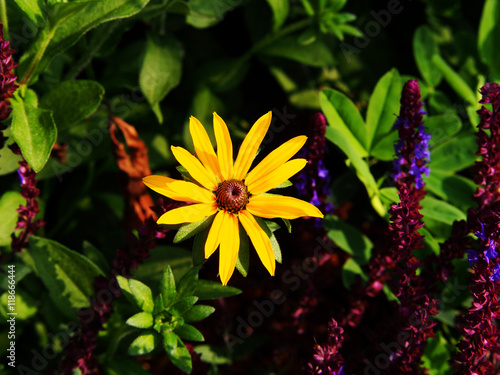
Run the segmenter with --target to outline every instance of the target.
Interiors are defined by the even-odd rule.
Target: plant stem
[[[0,21],[1,21],[3,25],[4,39],[7,40],[9,39],[8,25],[8,21],[6,7],[5,0],[0,0]]]

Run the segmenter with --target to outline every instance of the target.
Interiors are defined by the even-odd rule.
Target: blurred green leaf
[[[55,241],[40,237],[34,236],[29,236],[29,247],[27,251],[34,261],[36,268],[36,272],[49,292],[49,294],[55,305],[68,317],[75,318],[76,309],[89,306],[89,302],[88,297],[94,294],[94,288],[93,283],[96,276],[104,274],[97,266],[84,256],[74,251],[69,249]]]
[[[199,268],[197,267],[193,267],[181,277],[177,285],[177,298],[179,299],[192,296],[197,284],[198,280],[198,276]]]
[[[211,306],[203,305],[194,305],[191,309],[186,312],[183,316],[184,321],[188,323],[191,322],[196,322],[201,320],[204,319],[212,314],[215,310],[215,308]]]
[[[431,138],[428,144],[432,147],[436,145],[440,144],[448,140],[458,133],[461,128],[462,124],[460,118],[453,112],[449,112],[451,113],[446,114],[430,116],[425,119],[424,124],[428,129],[428,133],[431,134]]]
[[[356,279],[356,275],[360,276],[362,280],[367,281],[368,279],[367,275],[363,272],[358,261],[354,258],[349,258],[344,264],[342,268],[342,280],[345,287],[349,289]]]
[[[57,129],[50,111],[38,108],[36,95],[33,91],[29,90],[26,94],[25,98],[21,98],[19,91],[16,91],[14,97],[11,101],[12,107],[12,125],[11,130],[13,138],[19,146],[25,159],[35,172],[39,172],[45,165],[50,155],[53,146],[57,138]]]
[[[218,0],[189,0],[190,12],[186,19],[187,23],[197,28],[206,28],[214,25],[222,21],[226,13],[233,10],[238,5],[242,2],[225,2]]]
[[[160,292],[162,296],[163,302],[163,307],[168,307],[175,299],[177,294],[176,289],[176,285],[174,275],[169,264],[165,269],[161,278],[160,283]]]
[[[422,76],[428,85],[432,87],[437,87],[442,79],[442,72],[431,62],[434,55],[440,55],[439,48],[436,42],[433,34],[431,30],[427,25],[422,25],[415,32],[413,40],[413,50],[417,66]]]
[[[455,137],[431,150],[431,161],[430,165],[431,171],[435,169],[452,172],[461,170],[467,167],[472,166],[477,158],[476,154],[477,148],[476,137],[472,134],[464,134]]]
[[[366,137],[366,126],[358,110],[353,102],[341,92],[328,88],[321,91],[320,96],[320,101],[322,110],[328,120],[329,128],[335,129],[340,132],[348,143],[350,148],[361,158],[367,156],[366,146],[367,142]],[[337,143],[337,139],[334,137],[329,139],[334,143],[338,145],[349,157],[350,155]]]
[[[192,370],[192,363],[191,356],[188,350],[179,337],[178,339],[178,343],[175,349],[169,350],[167,352],[172,363],[177,367],[186,373],[190,374]]]
[[[24,13],[29,19],[32,22],[37,26],[43,23],[44,17],[43,10],[40,5],[41,4],[39,1],[27,0],[15,0],[14,2]]]
[[[153,331],[149,331],[142,334],[137,337],[130,345],[128,349],[128,354],[133,356],[138,355],[143,355],[152,352],[155,348],[161,344],[160,337]]]
[[[205,247],[206,241],[208,237],[210,227],[206,228],[195,236],[193,244],[193,266],[200,266],[206,261],[205,256]]]
[[[0,201],[0,217],[2,218],[0,221],[0,246],[9,246],[12,240],[11,235],[14,231],[20,214],[16,211],[20,205],[26,205],[26,199],[22,197],[20,193],[15,191],[7,191],[1,196]]]
[[[220,283],[208,280],[199,280],[196,288],[194,294],[201,300],[208,300],[220,298],[224,298],[236,295],[241,294],[241,290],[234,287],[221,285]]]
[[[2,131],[4,137],[8,138],[4,146],[0,151],[0,176],[5,175],[11,173],[15,171],[19,168],[19,161],[23,160],[22,156],[14,154],[8,146],[9,146],[15,142],[11,134],[10,128]]]
[[[373,244],[368,237],[364,235],[356,228],[332,215],[327,215],[324,220],[324,226],[327,231],[328,237],[332,239],[340,248],[356,258],[360,265],[364,265],[369,261]]]
[[[500,51],[497,49],[500,41],[500,4],[495,0],[486,0],[483,9],[478,32],[478,48],[481,59],[490,69],[493,81],[498,81],[500,78],[500,68],[498,65],[498,61],[500,61]]]
[[[182,70],[182,51],[179,44],[176,39],[169,35],[165,35],[160,38],[152,35],[148,35],[146,45],[145,52],[139,75],[139,82],[141,89],[151,106],[159,122],[163,123],[163,116],[159,104],[162,99],[180,82]]]
[[[453,70],[440,55],[433,55],[431,62],[441,73],[450,86],[454,89],[456,93],[468,102],[471,106],[477,107],[478,98],[474,92],[460,75]]]
[[[150,375],[151,373],[143,368],[141,364],[134,359],[123,356],[117,356],[110,360],[109,360],[102,364],[104,371],[104,375],[126,375],[130,374],[137,375]]]
[[[201,355],[201,361],[207,363],[216,365],[221,364],[229,364],[232,362],[231,358],[222,348],[212,345],[199,345],[194,348],[195,352]]]
[[[471,180],[465,177],[448,172],[435,169],[433,169],[426,181],[426,187],[431,192],[455,205],[465,208],[473,207],[477,204],[473,199],[473,195],[477,185]]]
[[[204,341],[204,338],[201,332],[194,327],[188,324],[184,324],[184,325],[177,327],[174,331],[177,335],[183,339],[193,341]]]
[[[16,321],[20,321],[30,319],[37,313],[38,309],[38,305],[36,300],[29,294],[24,290],[16,287],[15,296],[15,317]],[[7,319],[11,317],[7,312],[13,312],[9,308],[11,300],[8,298],[10,295],[7,291],[1,295],[0,300],[1,305],[0,310],[3,310],[1,314],[3,318]],[[18,281],[17,278],[17,269],[16,272],[16,285]]]
[[[334,65],[335,61],[332,53],[325,43],[318,39],[311,43],[306,45],[301,45],[297,37],[293,36],[287,36],[277,40],[277,41],[268,46],[262,48],[259,52],[265,55],[272,56],[281,57],[293,60],[297,62],[315,67],[322,67]]]
[[[397,69],[392,69],[383,76],[378,82],[370,98],[366,118],[366,128],[367,150],[374,156],[382,160],[392,160],[395,151],[389,149],[390,153],[381,153],[388,148],[381,149],[375,153],[369,151],[381,141],[390,138],[392,144],[397,138],[397,132],[392,130],[392,128],[397,118],[395,114],[399,112],[402,83]]]
[[[154,308],[154,303],[151,289],[146,285],[138,280],[130,279],[128,282],[134,299],[139,308],[145,312],[152,313]]]
[[[273,33],[280,29],[285,22],[288,16],[289,12],[290,5],[289,4],[289,0],[267,0],[267,2],[271,8],[273,13]]]
[[[434,198],[429,195],[427,195],[423,200],[421,204],[423,208],[419,211],[424,217],[424,222],[427,217],[436,221],[450,225],[455,221],[466,220],[466,214],[459,209],[455,207],[444,201]]]
[[[134,327],[144,329],[151,328],[153,325],[153,317],[151,313],[142,311],[136,314],[127,319],[126,324],[127,324]]]
[[[64,129],[81,120],[95,112],[99,106],[104,95],[104,89],[97,81],[83,80],[73,80],[62,82],[56,85],[41,98],[39,107],[44,109],[51,110],[54,121],[59,131]]]
[[[451,354],[455,352],[454,345],[450,344],[443,336],[441,332],[437,330],[436,336],[429,338],[422,359],[425,366],[429,371],[429,375],[449,375],[453,373],[450,367]]]

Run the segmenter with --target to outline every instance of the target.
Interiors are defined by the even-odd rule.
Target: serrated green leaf
[[[153,317],[151,313],[145,312],[140,312],[127,319],[126,324],[127,324],[134,327],[144,329],[151,328],[153,325]]]
[[[94,295],[94,288],[93,283],[95,277],[104,274],[97,266],[84,256],[74,251],[69,249],[55,241],[35,236],[30,236],[29,241],[29,247],[27,252],[32,258],[36,267],[36,271],[46,288],[50,291],[49,295],[59,309],[68,317],[75,318],[76,309],[89,306],[88,296]]]
[[[160,288],[159,290],[161,294],[164,308],[170,306],[175,299],[177,294],[176,289],[176,285],[174,275],[169,264],[165,269],[162,275],[160,282]]]
[[[167,33],[160,38],[148,34],[145,52],[140,70],[139,79],[139,83],[142,91],[153,109],[160,123],[163,123],[163,117],[159,108],[159,103],[173,88],[179,84],[182,71],[182,51],[177,40]]]
[[[220,298],[224,298],[240,294],[243,292],[239,289],[234,287],[221,285],[220,283],[208,280],[199,280],[196,288],[194,294],[201,300],[208,300]]]
[[[5,246],[9,245],[12,241],[11,235],[15,230],[16,225],[20,214],[16,211],[20,205],[26,205],[26,199],[22,197],[20,193],[15,191],[7,191],[1,196],[0,201],[0,217],[2,218],[0,221],[0,246]]]
[[[184,325],[177,327],[174,331],[177,335],[183,339],[193,341],[204,341],[204,338],[201,332],[194,327],[188,324],[184,324]]]
[[[13,99],[11,99],[12,109],[12,120],[11,133],[14,139],[19,146],[25,159],[35,172],[39,172],[45,165],[50,155],[53,146],[57,138],[57,129],[50,111],[43,109],[37,108],[36,103],[37,102],[36,95],[33,91],[29,90],[25,98],[21,97],[19,91],[16,92]]]
[[[197,222],[185,224],[180,227],[174,238],[173,242],[176,243],[183,241],[199,233],[212,224],[215,215],[205,217],[205,218]]]
[[[249,267],[249,240],[248,236],[240,224],[239,226],[240,246],[236,263],[236,267],[239,272],[245,277],[247,276]]]
[[[196,322],[201,320],[204,319],[212,314],[215,310],[215,308],[211,306],[203,305],[194,305],[191,309],[186,312],[183,316],[184,321],[188,323],[192,322]]]
[[[54,121],[60,131],[89,116],[96,111],[99,106],[104,95],[104,88],[98,82],[89,80],[72,80],[62,82],[56,85],[41,98],[39,107],[45,109],[52,111]]]
[[[182,299],[175,303],[167,309],[168,312],[175,316],[181,317],[184,313],[185,313],[198,301],[198,297],[194,296],[190,296],[192,297],[187,297]]]
[[[128,355],[144,355],[152,352],[155,348],[161,344],[159,335],[153,331],[149,331],[142,334],[135,339],[130,345],[128,349]]]
[[[421,75],[429,86],[434,87],[438,86],[442,78],[442,73],[432,62],[433,55],[438,55],[441,53],[431,30],[427,25],[422,25],[416,31],[413,40],[413,49],[416,63]]]
[[[320,102],[322,110],[328,120],[329,128],[334,129],[341,133],[352,150],[355,154],[362,158],[367,156],[366,143],[367,145],[366,128],[364,122],[358,110],[353,102],[341,92],[331,89],[323,89],[320,94]],[[336,144],[347,154],[346,150],[344,150],[343,146],[339,145],[336,138],[330,138],[331,141]]]
[[[136,303],[140,309],[146,312],[152,313],[154,309],[154,303],[151,289],[146,285],[137,280],[131,279],[128,280],[131,292],[133,296]]]
[[[373,248],[373,244],[368,237],[364,235],[356,228],[332,215],[328,215],[324,220],[324,224],[328,237],[334,241],[340,248],[356,258],[358,263],[361,265],[367,264],[371,255],[371,249]]]

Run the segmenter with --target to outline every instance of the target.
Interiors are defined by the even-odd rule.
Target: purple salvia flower
[[[478,261],[479,259],[479,257],[477,251],[473,249],[469,249],[465,251],[469,254],[468,255],[469,266],[472,267],[472,264]]]
[[[496,259],[496,258],[498,254],[495,250],[496,245],[494,240],[490,238],[488,242],[488,246],[484,253],[485,258],[488,264],[490,261]]]
[[[329,336],[327,342],[323,345],[315,344],[315,350],[316,352],[313,356],[313,360],[307,364],[307,374],[336,375],[344,375],[343,364],[343,358],[340,353],[340,349],[342,345],[344,329],[339,326],[336,320],[332,318],[329,324],[328,330]]]

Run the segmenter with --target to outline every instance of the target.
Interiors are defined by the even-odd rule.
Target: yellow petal
[[[295,159],[290,161],[289,161],[277,168],[274,172],[269,174],[263,178],[253,181],[251,185],[248,185],[248,189],[251,194],[256,195],[263,193],[279,185],[304,168],[308,161],[304,159]]]
[[[234,271],[239,250],[240,242],[238,224],[238,219],[236,215],[224,211],[224,218],[222,224],[222,234],[223,236],[221,240],[219,253],[220,257],[219,262],[219,274],[223,285],[226,285],[231,277]]]
[[[275,269],[275,258],[269,237],[267,235],[257,222],[250,212],[244,210],[239,212],[239,219],[243,227],[247,233],[253,245],[254,246],[261,261],[270,274],[274,277]]]
[[[157,222],[159,224],[176,224],[196,222],[201,220],[206,217],[213,215],[217,210],[216,203],[201,203],[199,204],[194,204],[174,209],[167,212],[160,217]]]
[[[297,153],[307,140],[307,136],[298,136],[288,141],[273,151],[260,162],[248,175],[245,180],[247,185],[251,185],[258,180],[264,178],[269,174],[273,172],[279,167],[289,160],[294,155]]]
[[[198,159],[191,154],[185,149],[181,147],[172,146],[171,149],[174,156],[177,160],[188,172],[196,181],[206,188],[212,191],[216,190],[217,186],[217,182],[214,175],[205,168]]]
[[[195,150],[197,156],[203,164],[207,170],[218,177],[221,182],[222,178],[218,160],[213,147],[211,143],[210,139],[205,129],[198,119],[192,116],[191,115],[190,120],[189,127]]]
[[[234,166],[234,178],[238,180],[242,180],[248,172],[253,161],[256,155],[256,153],[261,143],[267,132],[271,122],[272,113],[270,110],[268,113],[262,116],[257,120],[248,133],[242,143],[237,156]]]
[[[194,203],[212,203],[215,199],[215,195],[210,191],[190,182],[186,181],[177,180],[162,176],[151,175],[143,178],[143,183],[150,188],[158,193],[175,200]]]
[[[294,219],[306,216],[323,218],[323,215],[317,207],[305,201],[296,198],[284,196],[267,196],[255,196],[251,197],[249,202],[246,206],[247,210],[254,215],[265,218],[277,218]]]
[[[215,251],[219,245],[224,234],[221,233],[222,225],[223,220],[225,211],[219,211],[215,217],[209,232],[205,245],[205,259],[208,259]]]
[[[233,156],[232,143],[229,132],[227,126],[221,117],[214,112],[213,115],[214,131],[217,143],[217,154],[220,167],[223,179],[226,180],[232,178],[233,170]]]

